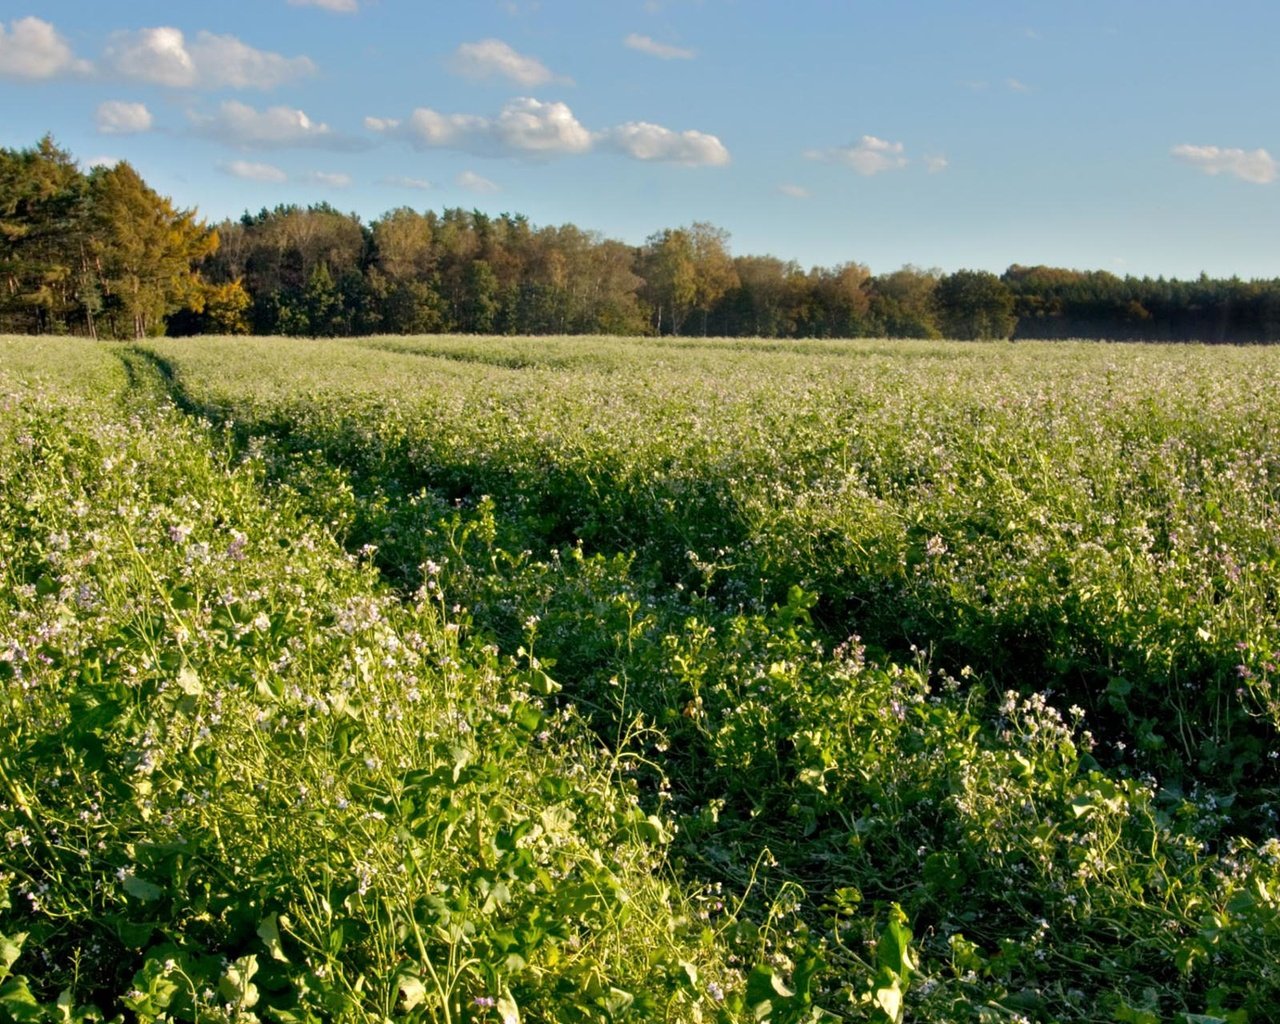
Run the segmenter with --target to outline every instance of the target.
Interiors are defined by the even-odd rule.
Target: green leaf
[[[775,972],[771,974],[770,981],[771,987],[775,993],[785,999],[789,999],[796,995],[794,991],[786,986],[780,975]]]
[[[540,822],[545,833],[549,836],[563,836],[571,833],[577,815],[564,804],[555,804],[544,809],[540,815]]]
[[[533,693],[546,697],[553,695],[562,689],[561,685],[540,668],[534,668],[529,670],[526,676],[528,686]]]
[[[0,982],[4,981],[8,976],[11,968],[21,952],[27,933],[19,933],[13,936],[0,935]]]
[[[401,998],[401,1009],[406,1012],[411,1011],[420,1005],[425,1001],[427,993],[426,987],[418,977],[402,973],[397,978],[397,985]]]
[[[463,747],[454,747],[451,751],[453,762],[452,774],[454,783],[458,782],[464,769],[470,764],[474,757],[474,751]]]
[[[278,915],[273,913],[264,917],[257,930],[257,934],[264,944],[272,958],[278,961],[287,963],[288,959],[282,948],[278,926]]]
[[[898,978],[894,977],[890,982],[880,985],[873,990],[872,997],[873,1010],[878,1011],[879,1019],[899,1024],[903,1018],[903,992]]]
[[[769,1018],[780,1008],[795,998],[795,992],[786,985],[782,978],[772,966],[767,964],[757,964],[748,977],[746,989],[746,1001],[757,1020],[764,1020]]]
[[[1194,939],[1183,944],[1175,953],[1175,965],[1182,974],[1189,974],[1193,969],[1197,961],[1207,958],[1208,951],[1200,940]]]
[[[141,950],[147,947],[155,930],[155,924],[151,922],[136,922],[117,920],[114,927],[120,940],[128,949]]]
[[[185,667],[178,673],[177,682],[179,687],[186,696],[196,697],[203,694],[203,686],[197,673],[191,667]]]
[[[1122,1005],[1116,1012],[1116,1020],[1122,1024],[1160,1024],[1160,1017],[1155,1013],[1145,1009],[1141,1009],[1126,1005]]]
[[[904,981],[915,966],[910,950],[911,932],[905,926],[906,918],[900,907],[896,903],[891,907],[890,918],[877,941],[877,964]]]
[[[660,819],[655,815],[650,814],[646,819],[637,823],[637,831],[643,840],[656,844],[664,844],[670,841],[670,836]]]
[[[257,1003],[259,996],[257,987],[250,982],[258,970],[257,955],[248,955],[238,959],[227,967],[219,982],[219,991],[226,1000],[241,1008],[250,1009]]]
[[[518,729],[530,735],[534,734],[541,727],[544,717],[542,713],[531,705],[521,704],[516,706],[513,712],[513,720]]]
[[[635,1001],[635,997],[631,993],[616,987],[611,987],[603,1000],[603,1006],[612,1018],[626,1013],[631,1008]]]
[[[1096,811],[1097,806],[1089,794],[1079,794],[1071,800],[1072,810],[1076,817],[1084,817]]]
[[[128,894],[145,902],[155,901],[161,897],[164,891],[160,886],[133,875],[127,875],[123,881],[123,887]]]
[[[0,984],[0,1017],[18,1022],[40,1020],[45,1014],[30,991],[26,979],[18,976]]]
[[[497,998],[496,1009],[504,1024],[520,1024],[520,1016],[519,1007],[509,989],[504,986]]]

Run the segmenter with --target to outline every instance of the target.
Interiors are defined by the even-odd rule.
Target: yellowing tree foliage
[[[165,316],[184,308],[202,310],[205,293],[194,266],[217,248],[218,236],[189,210],[177,210],[169,199],[151,190],[129,164],[122,162],[109,169],[98,169],[90,176],[89,187],[93,212],[92,248],[101,276],[105,314],[115,321],[115,334],[141,337],[162,331]]]

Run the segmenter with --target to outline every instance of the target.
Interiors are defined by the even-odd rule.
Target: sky
[[[907,263],[949,271],[1040,264],[1153,276],[1280,277],[1280,144],[1279,4],[1272,0],[1070,0],[917,0],[220,0],[216,3],[140,0],[0,2],[0,147],[26,148],[48,132],[84,164],[127,159],[155,189],[212,222],[284,203],[326,202],[371,220],[396,207],[522,213],[537,225],[571,223],[635,245],[662,229],[705,220],[729,232],[732,253],[792,258],[805,267],[857,261],[882,274]]]

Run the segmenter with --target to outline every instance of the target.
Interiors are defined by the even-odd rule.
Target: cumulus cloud
[[[670,162],[692,166],[716,166],[730,163],[729,151],[716,136],[693,130],[679,132],[646,122],[631,122],[609,129],[603,136],[611,146],[638,160]]]
[[[340,13],[355,13],[358,9],[357,0],[287,0],[291,6],[313,6]]]
[[[492,194],[501,190],[498,184],[470,170],[466,170],[455,176],[455,184],[467,190],[483,194]]]
[[[105,134],[129,134],[145,132],[152,128],[153,118],[147,107],[142,103],[113,100],[101,103],[95,113],[95,122],[98,132]]]
[[[306,147],[346,150],[362,149],[368,144],[363,140],[342,135],[334,131],[325,123],[313,121],[303,110],[284,106],[273,106],[260,111],[250,105],[231,100],[221,104],[216,114],[204,115],[193,112],[188,115],[197,134],[234,146],[245,148],[273,148]]]
[[[108,64],[123,76],[170,87],[190,87],[195,85],[199,77],[192,56],[188,51],[182,31],[171,27],[158,27],[132,31],[122,31],[113,34],[106,48],[105,57]]]
[[[1005,80],[1006,87],[1011,91],[1022,93],[1028,93],[1032,91],[1031,87],[1017,78],[1010,77]]]
[[[202,78],[211,86],[227,86],[238,88],[270,89],[280,84],[316,73],[314,61],[304,56],[288,58],[279,54],[257,50],[231,35],[217,35],[201,31],[190,51]]]
[[[75,57],[70,47],[52,24],[33,16],[12,20],[7,31],[4,24],[0,21],[0,77],[35,80],[53,78],[61,75],[85,73],[92,69],[90,64]]]
[[[428,108],[418,108],[406,119],[367,117],[363,121],[368,130],[405,139],[419,148],[448,148],[483,156],[515,156],[538,158],[585,153],[598,146],[639,160],[668,162],[693,166],[715,166],[729,163],[729,152],[716,136],[697,131],[677,131],[645,122],[631,122],[594,133],[580,123],[566,104],[523,97],[510,101],[495,118],[467,113],[444,114]]]
[[[794,184],[780,184],[777,189],[779,193],[797,199],[807,199],[811,197],[810,191],[806,188],[802,186]]]
[[[1237,148],[1183,144],[1172,147],[1171,154],[1174,158],[1198,168],[1208,175],[1228,174],[1245,181],[1257,184],[1268,184],[1276,179],[1280,165],[1266,150],[1261,148],[1250,151]]]
[[[91,169],[100,168],[109,169],[113,168],[120,162],[120,158],[112,156],[102,155],[90,158],[87,162],[87,166]]]
[[[219,166],[226,173],[242,179],[266,183],[283,183],[288,181],[288,176],[285,171],[273,165],[237,160]]]
[[[592,134],[577,121],[569,107],[561,102],[543,102],[527,96],[510,101],[495,118],[466,114],[442,114],[428,108],[417,108],[404,123],[394,119],[365,118],[365,126],[375,131],[400,134],[420,148],[450,148],[481,155],[518,154],[528,156],[545,156],[585,152],[592,144]]]
[[[267,89],[316,72],[316,65],[306,56],[292,57],[255,49],[232,35],[219,35],[201,30],[190,45],[181,29],[163,26],[113,33],[104,52],[107,65],[122,77],[174,88],[245,88]]]
[[[417,190],[431,190],[434,186],[429,180],[403,176],[392,176],[381,179],[381,184],[401,188]]]
[[[631,33],[624,40],[624,44],[627,48],[665,60],[682,59],[693,59],[697,51],[659,42],[648,36],[635,33]]]
[[[881,172],[903,168],[909,163],[904,154],[904,145],[900,142],[892,142],[869,135],[863,135],[856,144],[846,147],[837,147],[825,150],[810,150],[805,154],[808,158],[847,165],[861,175],[871,176]]]
[[[949,161],[946,157],[939,155],[926,156],[924,161],[927,171],[931,174],[939,173],[945,170],[949,165]]]
[[[450,59],[449,68],[455,73],[468,78],[479,80],[497,76],[504,77],[524,87],[531,87],[554,81],[566,83],[570,80],[555,76],[539,59],[519,53],[508,44],[496,38],[488,38],[477,42],[461,44]]]

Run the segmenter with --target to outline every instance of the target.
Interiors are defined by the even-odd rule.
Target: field
[[[1270,349],[1048,344],[388,337],[356,340],[210,339],[116,343],[0,337],[0,1021],[611,1021],[1249,1022],[1274,1020],[1280,987],[1280,355]]]

